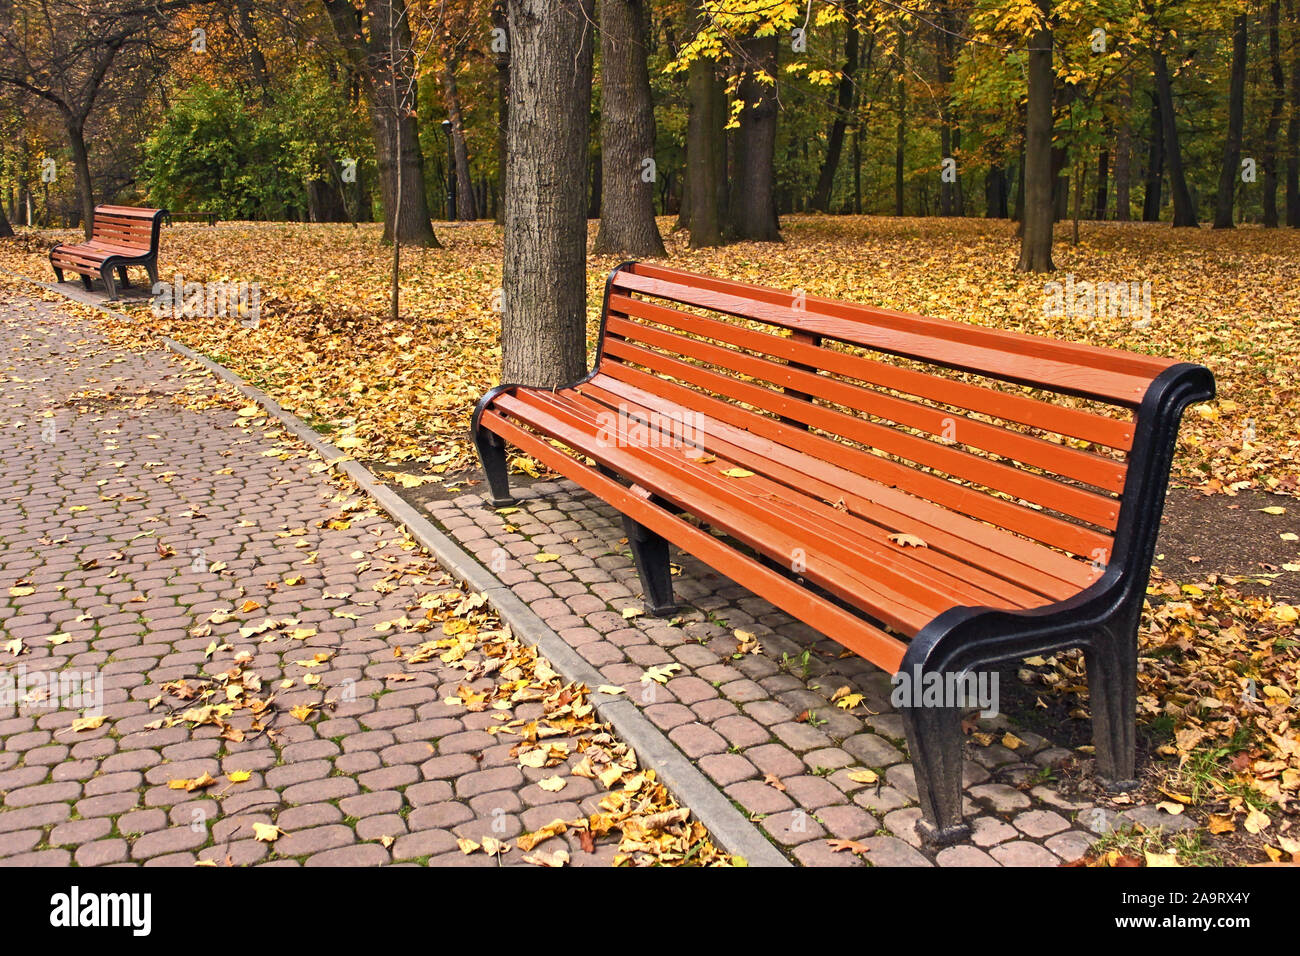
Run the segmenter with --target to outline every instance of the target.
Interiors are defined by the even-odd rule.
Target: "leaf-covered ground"
[[[1241,228],[1232,231],[1176,230],[1160,224],[1083,224],[1079,246],[1057,242],[1055,277],[1027,276],[1013,272],[1017,245],[1012,224],[975,220],[791,217],[784,221],[785,242],[690,251],[680,236],[667,236],[673,266],[942,317],[1201,362],[1216,374],[1220,398],[1189,411],[1182,430],[1174,480],[1226,503],[1245,488],[1291,497],[1300,493],[1295,395],[1300,334],[1300,231]],[[382,467],[408,466],[447,481],[473,462],[465,433],[473,403],[497,379],[501,230],[486,223],[439,228],[443,250],[404,250],[402,322],[387,320],[389,249],[380,244],[377,225],[220,224],[217,228],[184,224],[163,232],[163,276],[261,283],[261,322],[247,329],[235,318],[152,319],[143,303],[131,307],[146,323],[113,327],[114,338],[147,347],[152,331],[162,331],[238,371],[344,447]],[[1156,575],[1143,625],[1140,718],[1161,737],[1156,770],[1171,807],[1187,807],[1211,834],[1236,834],[1273,859],[1300,854],[1300,738],[1293,718],[1300,679],[1296,607],[1238,587],[1235,579],[1210,573],[1204,579],[1175,581]],[[1045,283],[1071,274],[1079,281],[1151,284],[1151,321],[1125,317],[1048,316],[1044,311]],[[53,232],[0,242],[0,267],[49,281],[46,250],[61,234]],[[1044,691],[1082,699],[1081,660],[1067,654],[1034,667]],[[588,274],[592,334],[605,275],[617,260],[592,256]],[[1295,533],[1283,531],[1293,556],[1276,574],[1300,574]],[[1290,519],[1294,504],[1282,497],[1274,506]]]
[[[936,316],[1199,361],[1215,372],[1221,399],[1190,412],[1176,466],[1179,478],[1210,491],[1256,487],[1288,494],[1300,492],[1300,442],[1292,428],[1300,333],[1300,234],[1293,230],[1175,231],[1161,224],[1084,224],[1079,247],[1059,241],[1055,253],[1058,276],[1017,275],[1014,226],[1005,222],[857,217],[790,217],[781,245],[744,243],[711,250],[688,251],[680,234],[667,237],[673,266]],[[380,244],[378,226],[224,223],[214,228],[186,223],[163,231],[161,273],[201,282],[223,279],[261,283],[261,322],[254,330],[229,317],[154,320],[148,325],[228,364],[324,431],[356,439],[357,457],[405,461],[416,459],[450,472],[472,460],[465,432],[474,401],[497,380],[501,231],[491,224],[441,225],[442,250],[403,249],[402,321],[387,320],[389,248]],[[1079,281],[1151,283],[1152,321],[1136,325],[1129,317],[1050,317],[1044,314],[1045,282],[1071,274]],[[0,244],[0,266],[49,282],[48,246],[76,234],[48,232]],[[587,274],[593,335],[604,277],[618,260],[592,256]]]

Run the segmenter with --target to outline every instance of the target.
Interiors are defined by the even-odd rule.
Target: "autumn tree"
[[[448,117],[455,171],[456,195],[456,219],[470,221],[478,218],[477,200],[474,191],[465,127],[464,110],[458,77],[458,73],[478,26],[478,12],[474,0],[438,0],[438,27],[441,58],[440,75]]]
[[[1213,225],[1216,229],[1233,228],[1235,191],[1240,171],[1243,130],[1247,59],[1247,17],[1245,13],[1240,13],[1233,17],[1233,52],[1231,64],[1228,124],[1217,191],[1215,217]]]
[[[95,203],[86,133],[86,123],[112,83],[120,79],[138,82],[146,69],[161,68],[159,32],[164,30],[175,13],[212,0],[30,0],[26,3],[0,5],[0,82],[50,105],[57,112],[70,150],[84,230],[89,237]],[[122,68],[127,60],[134,71]]]
[[[419,246],[437,246],[427,202],[423,159],[419,142],[417,65],[420,51],[414,46],[409,0],[367,0],[359,6],[350,0],[322,0],[340,45],[355,72],[362,78],[371,122],[385,216],[384,239]]]
[[[1036,0],[1038,16],[1029,37],[1028,68],[1028,97],[1026,117],[1025,183],[1024,187],[1025,205],[1018,270],[1033,272],[1053,271],[1052,250],[1054,223],[1052,153],[1054,88],[1055,80],[1053,65],[1053,35],[1050,23],[1051,0]]]
[[[507,0],[510,47],[510,85],[508,110],[505,233],[502,308],[502,381],[544,386],[562,385],[580,377],[586,366],[586,191],[592,72],[592,24],[594,0]]]

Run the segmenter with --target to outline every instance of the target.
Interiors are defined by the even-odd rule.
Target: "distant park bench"
[[[983,668],[1076,647],[1085,650],[1098,777],[1112,787],[1132,786],[1135,770],[1136,636],[1181,415],[1187,405],[1214,397],[1214,377],[1202,366],[737,283],[642,263],[628,263],[608,278],[594,371],[571,385],[555,389],[503,384],[482,397],[471,427],[495,505],[511,502],[505,451],[507,442],[620,510],[649,611],[674,612],[668,544],[675,545],[880,667],[911,688],[901,706],[928,841],[946,844],[969,834],[962,817],[962,715],[973,706],[968,695],[929,691],[964,686]]]
[[[196,211],[168,211],[165,216],[166,223],[171,224],[177,221],[201,221],[210,226],[216,226],[218,219],[217,214],[212,212]]]
[[[127,266],[140,266],[146,270],[152,283],[158,283],[157,260],[161,219],[167,211],[158,209],[110,205],[95,206],[91,238],[84,243],[56,245],[50,252],[50,260],[58,281],[63,283],[65,270],[79,273],[86,290],[92,289],[91,278],[102,278],[111,300],[118,297],[118,287],[130,288]]]

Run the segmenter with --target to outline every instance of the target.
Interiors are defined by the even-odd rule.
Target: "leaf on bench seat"
[[[914,535],[899,533],[889,535],[889,540],[894,543],[904,547],[928,548],[928,544],[921,538]]]
[[[734,478],[745,478],[754,476],[753,472],[740,467],[733,467],[722,472],[723,475]]]

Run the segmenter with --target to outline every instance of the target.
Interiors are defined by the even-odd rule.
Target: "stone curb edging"
[[[260,390],[246,383],[239,375],[167,336],[158,336],[170,351],[198,364],[258,404],[327,462],[345,458],[333,467],[347,475],[396,522],[405,528],[453,577],[485,595],[518,639],[536,646],[566,679],[588,685],[596,712],[635,751],[640,761],[656,770],[661,781],[692,813],[725,851],[744,858],[750,866],[787,867],[793,865],[669,739],[626,697],[598,693],[595,688],[606,682],[599,673],[504,584],[365,467],[338,449]],[[49,284],[0,268],[7,275],[57,293],[71,301],[91,306],[119,320],[135,321],[128,316]]]

